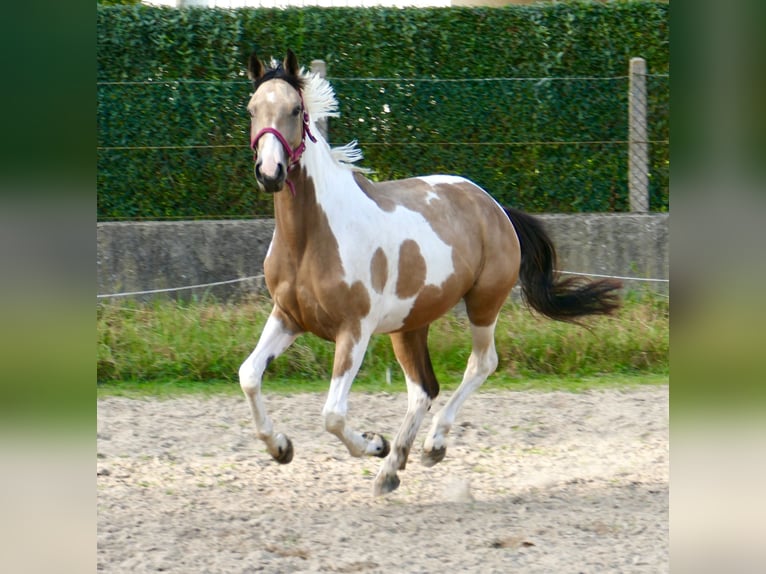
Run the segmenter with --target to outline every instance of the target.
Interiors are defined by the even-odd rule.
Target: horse
[[[495,371],[498,361],[493,334],[499,314],[517,280],[529,307],[552,319],[576,322],[584,316],[613,313],[620,306],[619,281],[560,277],[555,270],[556,249],[539,220],[517,209],[500,206],[485,190],[465,178],[453,175],[431,175],[373,183],[356,164],[362,157],[356,141],[332,148],[316,127],[319,119],[337,116],[337,101],[329,81],[303,69],[291,49],[281,62],[272,59],[267,66],[253,51],[247,65],[253,91],[248,103],[255,181],[262,192],[274,194],[275,229],[264,263],[265,282],[274,304],[255,348],[239,368],[239,382],[250,407],[258,436],[277,463],[288,464],[295,453],[289,437],[275,430],[261,394],[262,377],[267,366],[305,332],[335,343],[329,391],[322,412],[325,429],[340,439],[353,457],[374,456],[383,459],[373,484],[373,495],[387,494],[399,487],[398,470],[404,470],[419,427],[439,392],[427,345],[429,325],[463,300],[472,338],[472,349],[460,386],[434,417],[422,447],[422,464],[432,466],[445,458],[447,436],[464,401]],[[372,335],[388,334],[406,382],[408,401],[405,416],[391,443],[377,432],[361,432],[349,425],[347,399]]]

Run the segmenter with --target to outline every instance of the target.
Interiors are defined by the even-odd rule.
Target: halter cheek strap
[[[306,136],[314,143],[317,141],[311,132],[309,124],[309,117],[304,105],[302,94],[300,94],[301,100],[301,107],[303,111],[303,117],[301,143],[293,150],[288,141],[280,131],[272,127],[266,127],[260,130],[253,139],[250,146],[254,153],[254,162],[257,158],[257,143],[262,136],[266,134],[272,134],[278,139],[286,151],[289,158],[288,168],[288,172],[298,164],[306,147]],[[286,179],[288,185],[293,196],[295,196],[295,188],[292,180]]]

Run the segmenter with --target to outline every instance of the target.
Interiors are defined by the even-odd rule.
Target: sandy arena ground
[[[251,572],[478,573],[668,573],[668,387],[647,387],[573,394],[562,392],[479,392],[468,400],[449,436],[446,460],[431,469],[420,464],[420,447],[431,416],[425,420],[405,471],[400,471],[401,487],[389,496],[374,498],[371,493],[379,458],[352,459],[338,440],[323,430],[322,394],[265,395],[276,428],[292,438],[296,454],[289,466],[276,464],[257,440],[244,397],[191,397],[161,400],[112,398],[98,400],[98,571],[108,572],[245,573]],[[351,394],[349,420],[358,430],[378,431],[391,439],[406,410],[406,394]],[[444,405],[445,396],[438,397],[432,412]]]

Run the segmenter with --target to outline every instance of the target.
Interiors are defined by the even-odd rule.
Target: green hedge
[[[669,138],[669,7],[659,2],[622,2],[618,3],[563,3],[491,8],[388,9],[320,8],[216,10],[137,7],[101,7],[97,8],[98,124],[98,219],[271,215],[271,197],[257,193],[252,176],[252,156],[247,146],[248,118],[244,108],[250,92],[244,65],[253,46],[264,56],[281,57],[289,46],[307,66],[312,59],[325,59],[343,116],[330,122],[330,141],[337,145],[357,138],[365,154],[364,166],[373,168],[378,180],[437,172],[462,174],[476,181],[502,202],[532,212],[627,211],[627,146],[623,143],[562,144],[557,142],[621,142],[627,138],[627,70],[630,57],[645,57],[649,71],[650,140],[665,141]],[[651,145],[651,209],[667,211],[669,158],[667,144]]]

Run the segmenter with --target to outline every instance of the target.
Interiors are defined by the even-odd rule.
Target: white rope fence
[[[608,278],[622,280],[650,282],[660,282],[669,283],[669,279],[663,279],[645,278],[621,276],[608,275],[591,273],[583,273],[566,271],[560,270],[562,271],[556,271],[557,273],[587,277]]]
[[[98,294],[96,299],[105,299],[172,292],[186,290],[201,288],[205,288],[242,282],[253,280],[264,279],[264,274],[208,283],[198,284],[178,287],[116,293],[106,294]],[[648,282],[669,283],[669,279],[659,279],[634,277],[574,272],[561,270],[557,273],[589,277],[608,278],[622,280],[644,282]]]
[[[259,275],[215,282],[171,288],[166,288],[140,291],[136,291],[107,294],[98,294],[96,299],[116,298],[130,296],[162,293],[201,288],[204,288],[235,283],[265,278],[263,274]]]

